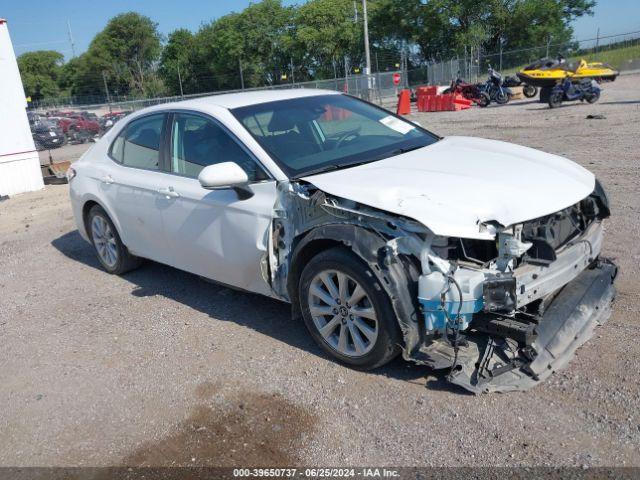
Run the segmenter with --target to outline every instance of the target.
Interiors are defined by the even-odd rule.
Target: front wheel
[[[555,108],[560,107],[563,101],[564,93],[561,91],[555,91],[551,93],[551,94],[548,101],[550,108]]]
[[[91,208],[87,217],[87,231],[98,256],[99,261],[108,273],[117,274],[122,274],[134,269],[140,265],[141,261],[138,257],[133,256],[122,242],[118,233],[112,221],[102,207],[96,205]]]
[[[586,96],[586,101],[591,104],[592,104],[598,101],[600,96],[600,92],[599,91],[595,91],[589,95]]]
[[[312,337],[323,350],[340,362],[359,369],[368,370],[384,365],[398,354],[400,337],[398,325],[389,298],[367,265],[356,255],[344,248],[333,248],[317,255],[307,264],[302,273],[299,284],[299,299],[304,321]]]
[[[495,98],[496,102],[497,103],[501,105],[505,104],[509,102],[510,98],[509,94],[504,91],[498,91],[496,94]]]

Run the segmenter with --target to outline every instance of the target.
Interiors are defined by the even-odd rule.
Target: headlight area
[[[419,278],[418,299],[423,317],[421,328],[423,342],[413,359],[437,369],[448,369],[448,380],[474,392],[524,390],[533,386],[567,363],[577,348],[590,338],[594,327],[607,319],[614,294],[613,282],[617,269],[611,262],[600,258],[603,232],[602,220],[604,216],[595,199],[589,197],[578,204],[549,216],[507,228],[496,227],[496,241],[434,237],[426,242],[421,256],[422,274]]]

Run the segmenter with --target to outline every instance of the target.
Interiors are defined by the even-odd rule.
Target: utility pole
[[[368,76],[371,72],[371,61],[369,41],[368,25],[367,4],[367,0],[362,0],[363,8],[364,35],[364,41],[366,64],[366,73]]]
[[[595,53],[598,54],[599,44],[600,30],[598,26],[597,30],[596,39],[595,49]]]
[[[184,96],[183,91],[183,87],[181,78],[179,62],[177,65],[177,70],[178,78],[179,82],[180,94],[183,99]]]
[[[242,69],[241,57],[238,58],[239,73],[240,75],[241,89],[244,90],[243,67]]]
[[[104,86],[106,94],[107,102],[109,106],[109,112],[111,113],[112,111],[110,94],[109,93],[106,76],[105,72],[103,70],[102,74]]]
[[[68,35],[71,47],[73,57],[76,57],[75,44],[72,33],[70,24],[70,20],[68,18],[67,23],[68,31]]]
[[[350,68],[349,64],[349,60],[347,55],[345,55],[344,58],[345,81],[345,93],[349,92],[348,76],[349,68]]]

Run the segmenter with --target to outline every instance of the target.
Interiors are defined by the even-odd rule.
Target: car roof
[[[268,102],[291,99],[324,95],[336,95],[341,93],[331,90],[296,88],[288,88],[286,89],[247,91],[232,93],[213,95],[159,105],[158,104],[157,109],[186,108],[205,108],[210,106],[214,106],[231,109]]]

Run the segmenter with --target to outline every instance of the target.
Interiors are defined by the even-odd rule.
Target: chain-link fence
[[[397,71],[380,72],[368,75],[364,74],[359,74],[330,79],[270,85],[259,87],[229,90],[209,91],[192,94],[156,97],[143,99],[133,99],[122,96],[111,96],[107,98],[99,96],[76,98],[71,97],[46,100],[32,103],[31,108],[35,111],[40,113],[62,111],[71,109],[78,110],[131,111],[153,105],[214,95],[253,91],[298,88],[306,88],[332,90],[346,93],[381,104],[387,99],[396,95],[399,88],[410,86],[408,78],[417,81],[426,81],[426,77],[417,80],[414,75],[408,75],[408,71]],[[398,85],[394,85],[394,74],[399,74],[402,82]]]
[[[579,41],[573,41],[562,43],[547,43],[539,46],[494,52],[485,52],[480,48],[470,50],[470,55],[436,63],[431,64],[429,82],[433,78],[436,83],[445,83],[458,75],[473,82],[479,81],[491,66],[505,74],[512,74],[538,59],[545,57],[556,57],[561,54],[569,62],[583,58],[589,61],[599,61],[611,64],[615,68],[621,71],[634,70],[640,68],[640,32],[636,31],[623,34],[596,37]]]

